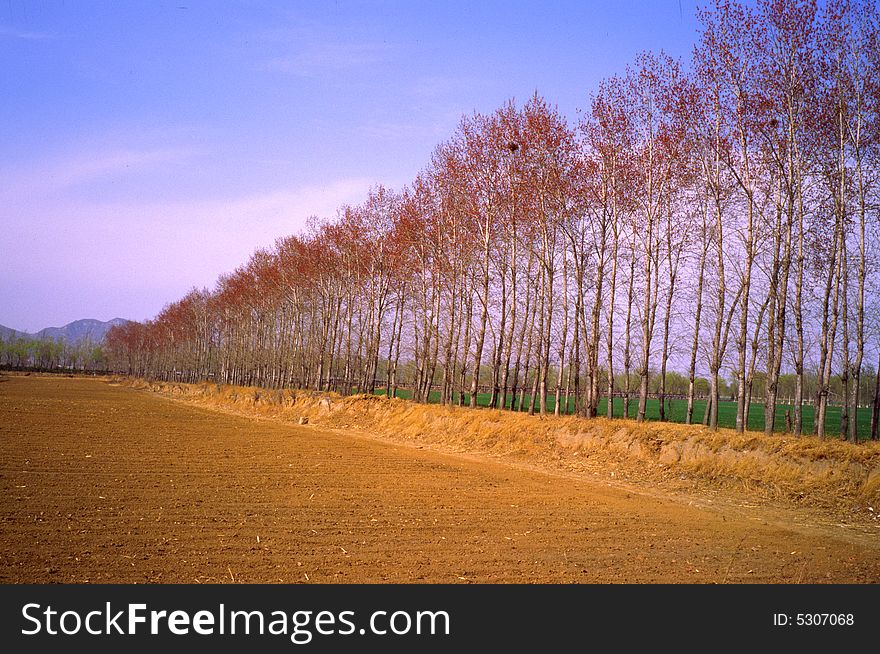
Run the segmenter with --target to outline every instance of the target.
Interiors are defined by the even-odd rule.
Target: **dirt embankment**
[[[687,490],[694,487],[760,501],[766,499],[834,514],[834,519],[877,526],[880,509],[880,443],[851,444],[840,440],[776,435],[771,437],[751,432],[743,435],[724,429],[713,432],[701,426],[568,417],[539,417],[492,410],[422,405],[404,400],[365,395],[344,397],[331,393],[234,387],[214,384],[183,384],[117,380],[130,385],[191,402],[246,415],[313,424],[328,428],[366,431],[386,439],[428,448],[495,456],[529,465],[614,477],[616,482],[659,485],[668,490]]]

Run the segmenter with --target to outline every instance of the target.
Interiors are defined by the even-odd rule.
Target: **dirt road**
[[[310,426],[292,426],[227,415],[92,379],[8,376],[0,384],[0,582],[226,583],[481,582],[595,583],[628,582],[771,583],[880,581],[880,541],[829,538],[828,532],[753,520],[722,508],[704,509],[686,499],[642,494],[590,480],[526,470],[487,459],[446,455]]]

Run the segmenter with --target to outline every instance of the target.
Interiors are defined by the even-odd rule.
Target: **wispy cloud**
[[[430,101],[448,97],[454,94],[459,93],[463,90],[469,90],[477,84],[462,76],[427,76],[419,79],[411,86],[410,92],[416,99]]]
[[[23,201],[11,209],[17,218],[0,230],[0,252],[9,253],[4,262],[6,275],[16,279],[35,278],[50,280],[57,275],[76,275],[96,286],[111,282],[139,287],[145,283],[162,288],[165,301],[181,295],[191,286],[212,286],[220,274],[228,272],[245,263],[256,248],[271,246],[277,238],[303,232],[310,216],[332,217],[341,206],[362,201],[375,180],[364,178],[342,178],[324,184],[281,187],[246,194],[167,201],[161,199],[145,202],[105,202],[74,199],[48,200],[35,203]],[[103,280],[107,270],[113,270],[115,280]]]
[[[364,68],[390,60],[391,47],[383,43],[307,43],[297,52],[291,55],[279,57],[269,60],[266,64],[266,69],[307,77],[329,72],[339,72]]]
[[[61,187],[74,186],[79,184],[107,178],[140,170],[150,169],[160,165],[182,160],[191,156],[192,152],[186,149],[168,148],[145,150],[122,150],[100,153],[96,158],[70,162],[59,173],[55,178],[56,185]]]
[[[151,170],[163,165],[184,160],[194,155],[194,151],[186,148],[172,147],[158,147],[156,148],[114,148],[86,153],[61,156],[32,165],[10,173],[8,189],[17,189],[17,192],[46,194],[66,190],[84,184],[111,180],[124,175]]]
[[[232,238],[226,239],[216,233],[213,239],[230,243],[262,242],[269,245],[275,238],[300,231],[308,218],[312,216],[331,218],[342,205],[362,201],[374,180],[360,177],[336,179],[325,184],[280,188],[240,196],[190,200],[150,205],[113,205],[108,213],[118,212],[123,215],[161,216],[163,221],[190,229],[197,233],[207,229],[218,230]]]
[[[57,34],[50,32],[45,32],[22,30],[0,25],[0,39],[16,39],[34,41],[52,40],[57,38]]]
[[[349,71],[360,71],[390,61],[398,49],[397,45],[360,31],[352,32],[337,28],[330,29],[328,25],[305,16],[301,12],[291,11],[280,25],[250,34],[247,40],[260,44],[261,67],[266,70],[306,77]]]

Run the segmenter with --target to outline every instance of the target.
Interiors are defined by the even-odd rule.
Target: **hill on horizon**
[[[76,343],[87,340],[96,343],[102,342],[110,328],[117,325],[123,325],[131,321],[120,318],[115,318],[108,321],[102,321],[94,319],[82,319],[71,322],[61,327],[49,327],[42,329],[35,333],[24,332],[0,325],[0,340],[8,340],[12,338],[22,338],[40,340],[62,340],[68,343]]]

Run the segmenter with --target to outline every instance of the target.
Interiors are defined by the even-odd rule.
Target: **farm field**
[[[866,583],[880,581],[880,540],[873,534],[813,523],[794,511],[723,502],[715,495],[683,495],[581,475],[567,475],[475,455],[453,454],[391,442],[359,432],[277,422],[198,407],[141,390],[81,378],[12,376],[0,378],[0,582],[7,583],[510,583],[676,583]]]
[[[722,428],[734,428],[736,417],[736,401],[721,401],[719,403],[718,425]],[[667,419],[671,422],[684,423],[687,409],[687,400],[670,399],[666,401],[667,411]],[[826,429],[829,437],[837,437],[840,433],[841,409],[840,405],[829,405],[826,414]],[[764,426],[764,404],[752,402],[749,415],[748,430],[763,432]],[[870,435],[871,409],[861,406],[858,410],[858,433],[860,439],[868,439]],[[785,411],[789,410],[793,414],[794,409],[792,405],[778,404],[774,423],[776,432],[785,432]],[[813,405],[804,405],[804,431],[808,434],[812,434],[815,417]],[[646,419],[653,421],[659,420],[659,400],[650,397],[647,402]],[[694,424],[701,424],[706,405],[706,400],[694,400]],[[624,413],[623,398],[614,398],[613,413],[614,417],[622,417]],[[491,395],[479,393],[476,398],[479,406],[488,406]],[[637,396],[630,403],[628,417],[636,418],[638,406]],[[607,397],[599,400],[598,410],[599,416],[605,416],[607,411]],[[548,394],[547,402],[548,412],[553,412],[555,407],[555,398],[553,394]],[[408,390],[400,389],[395,396],[408,400],[412,394]],[[440,394],[436,391],[431,391],[430,402],[439,404]],[[568,408],[570,413],[574,413],[574,401],[570,399]],[[528,406],[530,396],[526,394],[523,406],[525,411]],[[385,389],[377,391],[378,395],[385,395]],[[465,394],[465,403],[469,402],[469,394]]]

